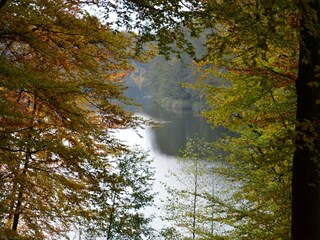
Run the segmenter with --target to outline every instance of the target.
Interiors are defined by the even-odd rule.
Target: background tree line
[[[142,64],[140,63],[136,63],[136,70],[130,75],[129,80],[133,80],[139,87],[141,91],[140,94],[143,94],[144,98],[143,102],[147,104],[146,100],[155,102],[166,109],[175,110],[192,110],[196,112],[199,112],[205,108],[205,95],[199,91],[195,91],[187,87],[186,84],[196,82],[199,76],[197,73],[197,68],[193,61],[192,57],[185,53],[178,56],[171,54],[169,59],[162,55],[158,55],[146,63]],[[193,46],[196,50],[197,56],[205,55],[206,47],[203,45],[205,41],[204,36],[206,34],[202,34],[200,38],[193,38],[189,35],[187,39],[191,41]],[[185,34],[188,34],[188,29],[184,29]],[[178,49],[176,46],[174,49]]]

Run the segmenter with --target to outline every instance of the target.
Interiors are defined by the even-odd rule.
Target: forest
[[[116,0],[0,0],[0,239],[112,239],[116,240],[151,239],[183,240],[192,239],[274,239],[313,240],[320,239],[320,152],[320,74],[320,3],[316,0],[285,1],[195,0]],[[166,202],[167,220],[174,225],[158,232],[150,226],[151,218],[141,211],[152,204],[155,196],[152,190],[154,174],[147,151],[129,148],[112,134],[116,129],[137,128],[151,124],[126,110],[136,102],[125,95],[125,78],[149,69],[145,75],[136,77],[137,82],[145,81],[153,99],[165,107],[173,109],[191,109],[201,113],[213,127],[222,127],[233,133],[215,142],[207,142],[200,138],[190,139],[182,152],[182,165],[191,188],[182,190],[168,188],[171,197]],[[224,179],[230,188],[225,192],[213,188],[212,176]]]
[[[205,97],[203,91],[195,91],[186,85],[196,82],[200,75],[197,71],[197,67],[193,62],[192,57],[184,52],[180,58],[173,54],[172,53],[169,60],[164,55],[159,55],[142,64],[138,62],[135,65],[135,71],[129,75],[129,80],[133,80],[140,88],[143,88],[143,93],[145,97],[155,102],[164,108],[176,111],[189,110],[196,112],[201,112],[205,107]],[[195,39],[187,36],[188,41],[190,41],[195,50],[198,57],[203,56],[206,50],[205,45],[204,33]],[[187,34],[188,29],[183,29],[184,33]]]

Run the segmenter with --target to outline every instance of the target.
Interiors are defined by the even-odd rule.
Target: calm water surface
[[[188,139],[197,136],[209,140],[215,140],[223,135],[226,132],[221,128],[213,129],[207,124],[205,119],[192,113],[191,111],[175,112],[166,110],[154,104],[147,107],[141,108],[136,110],[136,114],[145,118],[157,121],[161,123],[161,127],[157,128],[148,127],[144,129],[139,129],[138,133],[130,129],[120,130],[117,133],[117,137],[125,142],[129,145],[137,145],[142,148],[149,151],[150,155],[153,160],[152,166],[155,170],[155,179],[154,188],[155,192],[158,192],[155,203],[156,207],[146,209],[146,214],[154,214],[153,227],[159,230],[168,223],[162,221],[160,218],[164,213],[161,208],[163,199],[165,201],[167,194],[162,183],[168,184],[168,186],[180,188],[182,183],[177,182],[174,176],[170,176],[170,171],[179,172],[179,166],[176,159],[179,157],[180,149],[184,147]]]

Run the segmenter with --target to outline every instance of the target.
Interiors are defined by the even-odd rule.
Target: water
[[[162,201],[166,200],[167,194],[162,182],[171,187],[182,188],[181,183],[177,181],[175,177],[171,176],[169,172],[179,172],[180,167],[177,161],[179,157],[180,151],[185,145],[189,138],[198,137],[203,138],[210,141],[215,140],[222,136],[225,132],[223,128],[212,129],[211,126],[207,124],[205,119],[195,114],[190,111],[176,112],[166,110],[155,104],[152,104],[136,110],[136,114],[145,118],[157,121],[161,123],[161,127],[156,128],[148,127],[138,130],[138,133],[130,129],[120,130],[117,133],[117,137],[125,142],[129,145],[137,145],[142,148],[149,151],[150,156],[153,160],[152,166],[155,170],[155,178],[154,189],[158,194],[155,200],[156,207],[146,209],[147,216],[151,214],[155,215],[152,226],[156,229],[159,230],[168,224],[167,222],[161,220],[161,216],[165,213],[162,210]]]

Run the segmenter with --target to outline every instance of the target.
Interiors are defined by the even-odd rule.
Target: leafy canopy
[[[122,84],[122,79],[131,69],[130,60],[134,58],[131,35],[123,33],[115,33],[106,25],[83,10],[83,4],[88,1],[27,1],[8,1],[0,10],[1,17],[0,26],[0,139],[1,164],[0,166],[1,188],[0,202],[1,232],[9,238],[17,234],[36,239],[42,239],[48,236],[58,240],[80,222],[89,222],[95,218],[92,205],[99,207],[101,203],[94,197],[103,191],[102,185],[119,181],[119,177],[109,173],[113,167],[107,159],[108,155],[123,152],[125,147],[110,135],[110,130],[114,128],[136,126],[140,121],[124,110],[123,106],[131,102],[122,94],[125,88]],[[95,0],[87,3],[98,4]]]

